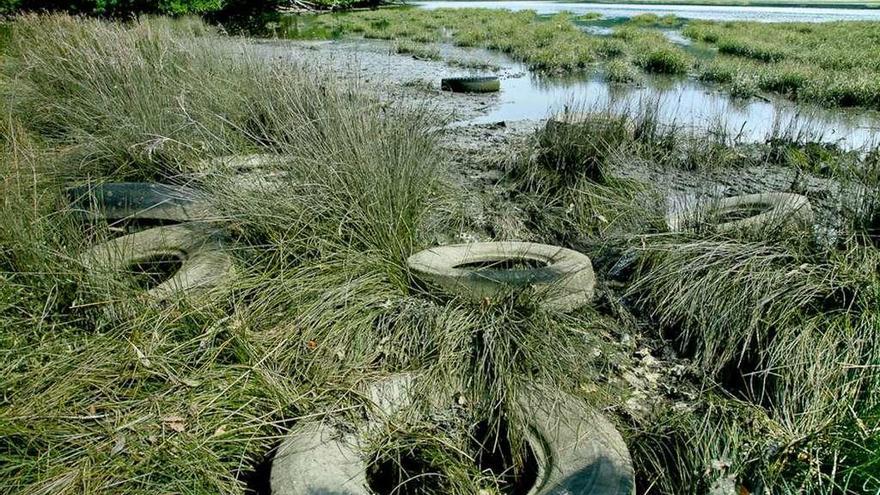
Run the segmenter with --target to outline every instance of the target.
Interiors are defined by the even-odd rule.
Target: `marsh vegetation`
[[[482,196],[451,177],[454,164],[436,124],[444,120],[426,104],[389,103],[356,82],[315,75],[314,67],[263,58],[249,42],[227,37],[199,21],[150,18],[122,24],[57,15],[23,16],[13,21],[0,78],[3,96],[0,153],[0,486],[9,493],[244,493],[258,485],[259,469],[290,428],[306,420],[357,426],[370,406],[362,388],[394,372],[414,373],[425,397],[456,396],[457,416],[396,427],[365,451],[391,480],[401,480],[399,459],[417,457],[451,493],[504,492],[511,475],[477,467],[474,440],[487,425],[518,446],[527,420],[517,400],[528,392],[551,402],[564,393],[613,417],[633,454],[640,493],[703,493],[725,484],[754,493],[872,493],[880,490],[880,300],[878,233],[880,152],[843,152],[788,138],[745,149],[723,133],[708,135],[659,125],[650,107],[625,115],[597,112],[572,124],[544,126],[513,149],[487,159],[517,202],[536,240],[577,249],[592,258],[600,284],[595,304],[567,314],[543,307],[526,291],[475,304],[415,281],[406,258],[424,248],[498,231],[467,207]],[[119,225],[82,218],[64,194],[69,186],[137,180],[185,185],[203,191],[211,204],[210,226],[224,230],[223,247],[234,260],[235,275],[207,292],[160,299],[145,296],[142,278],[91,270],[81,257],[90,247],[119,235]],[[433,54],[419,42],[441,39],[502,50],[540,68],[583,68],[597,60],[626,61],[616,77],[628,80],[632,71],[688,72],[692,58],[654,33],[627,26],[608,39],[594,39],[573,27],[569,15],[540,20],[533,13],[463,16],[394,10],[318,18],[315,30],[393,39],[399,52]],[[803,177],[821,177],[833,186],[806,191],[803,180],[791,181],[786,191],[807,194],[821,212],[816,222],[834,229],[746,232],[668,231],[666,192],[659,185],[618,173],[636,164],[677,172],[783,168]],[[214,157],[271,155],[270,165],[250,167]],[[272,182],[242,182],[252,172]]]
[[[363,37],[369,39],[400,40],[421,44],[450,43],[460,46],[478,46],[500,51],[538,71],[563,72],[584,71],[602,65],[606,66],[609,79],[616,82],[631,82],[637,68],[647,73],[680,75],[693,74],[702,81],[720,84],[734,96],[747,98],[763,92],[774,93],[800,101],[829,106],[858,106],[880,110],[880,88],[876,45],[880,42],[880,22],[783,23],[695,21],[644,13],[612,24],[610,36],[586,33],[582,27],[598,22],[604,25],[607,21],[564,12],[553,15],[539,15],[532,11],[513,12],[495,9],[387,9],[375,11],[316,16],[286,23],[285,35],[295,38]],[[683,29],[682,34],[700,44],[701,56],[671,41],[658,29]]]

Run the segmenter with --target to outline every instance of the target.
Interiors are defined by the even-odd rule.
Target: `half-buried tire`
[[[529,422],[524,438],[537,463],[537,473],[534,483],[528,488],[527,495],[633,495],[635,488],[631,461],[627,448],[620,435],[609,421],[595,412],[589,412],[578,406],[572,398],[549,404],[528,393],[522,404],[523,413]],[[365,451],[370,431],[390,431],[387,424],[383,429],[382,416],[372,416],[364,428],[354,432],[344,432],[323,423],[309,423],[292,431],[278,448],[271,472],[271,490],[274,495],[368,495],[375,493],[369,488],[367,472],[370,467],[370,458]],[[378,384],[381,389],[399,394],[395,397],[385,397],[376,407],[386,413],[393,403],[404,407],[409,400],[405,388],[396,385],[389,388],[387,382]]]
[[[234,265],[231,257],[223,248],[222,231],[206,224],[189,223],[158,227],[117,238],[94,247],[80,257],[86,268],[94,271],[123,272],[131,273],[136,266],[138,271],[163,270],[164,266],[173,268],[159,277],[154,277],[155,282],[144,288],[149,296],[158,299],[165,299],[174,294],[184,292],[192,294],[205,291],[231,279],[234,274]]]
[[[66,193],[73,208],[92,218],[101,218],[109,220],[142,219],[182,222],[208,219],[210,211],[209,204],[201,193],[188,187],[151,183],[124,182],[79,186],[67,189]]]
[[[782,229],[807,230],[813,226],[813,212],[809,201],[805,196],[789,193],[762,193],[729,197],[689,207],[682,211],[668,216],[666,221],[671,232],[705,229],[720,232],[768,232]]]
[[[586,410],[578,405],[572,398],[550,404],[528,395],[522,405],[525,416],[530,422],[530,430],[525,437],[537,458],[538,476],[535,485],[527,495],[567,495],[571,494],[598,495],[635,495],[634,474],[631,459],[625,443],[617,430],[608,420],[598,413]]]
[[[441,79],[441,90],[462,93],[483,93],[496,92],[500,90],[500,82],[498,77],[490,76],[482,77],[459,77],[445,78]]]
[[[451,293],[479,302],[492,299],[509,292],[530,288],[546,308],[562,311],[571,311],[589,303],[592,299],[596,281],[591,262],[587,256],[572,250],[556,246],[524,242],[485,242],[434,247],[412,255],[408,260],[408,264],[414,275],[423,281],[434,284]]]

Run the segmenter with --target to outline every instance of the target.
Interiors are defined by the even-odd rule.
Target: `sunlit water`
[[[639,14],[673,15],[688,19],[759,21],[764,22],[824,22],[831,21],[880,20],[880,9],[863,9],[807,7],[718,6],[672,5],[607,4],[553,2],[547,1],[516,1],[434,1],[414,2],[425,9],[450,8],[484,8],[505,9],[513,11],[533,10],[540,14],[552,14],[565,11],[577,14],[598,13],[607,18],[632,17]]]
[[[549,78],[526,74],[520,77],[503,79],[498,103],[488,113],[468,122],[473,123],[542,119],[569,106],[586,111],[611,109],[617,112],[636,112],[655,106],[661,123],[699,130],[723,128],[729,136],[745,141],[763,141],[774,134],[774,127],[793,132],[804,140],[834,143],[846,148],[860,148],[880,143],[880,113],[872,111],[851,109],[831,109],[797,104],[780,98],[767,101],[759,99],[736,99],[693,80],[656,78],[643,85],[628,85],[610,84],[599,75],[563,79]]]

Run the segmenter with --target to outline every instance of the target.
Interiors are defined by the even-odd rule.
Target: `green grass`
[[[687,37],[716,46],[720,56],[706,64],[701,70],[700,79],[743,87],[748,79],[753,79],[755,88],[764,91],[779,93],[798,100],[834,106],[861,106],[880,109],[880,87],[877,83],[880,66],[880,57],[874,47],[880,38],[880,24],[871,22],[793,23],[774,24],[762,23],[691,21],[683,32]]]
[[[419,42],[446,42],[465,47],[483,47],[502,52],[526,64],[532,69],[546,71],[574,71],[586,69],[608,58],[614,58],[626,53],[641,53],[649,48],[662,53],[645,55],[649,59],[664,59],[658,62],[644,64],[650,70],[658,72],[684,73],[691,63],[691,57],[660,36],[645,29],[630,28],[628,40],[634,43],[614,43],[602,38],[584,33],[575,23],[584,20],[566,12],[551,16],[540,16],[531,11],[515,12],[490,9],[450,9],[424,10],[407,8],[315,16],[287,22],[295,25],[287,31],[289,37],[300,38],[359,36],[372,39],[395,40],[407,40]],[[659,18],[655,20],[647,19],[645,24],[667,22]]]
[[[411,55],[415,58],[423,60],[441,60],[442,58],[437,48],[418,43],[405,41],[401,41],[396,43],[394,47],[395,52],[401,54],[406,54]]]

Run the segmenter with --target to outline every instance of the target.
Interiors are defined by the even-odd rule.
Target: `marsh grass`
[[[402,41],[395,44],[394,49],[395,52],[401,54],[407,54],[411,55],[415,58],[423,60],[441,60],[442,58],[437,48],[413,42]]]
[[[612,318],[587,309],[568,315],[542,309],[530,293],[510,293],[482,307],[416,284],[404,263],[408,256],[439,238],[452,238],[467,219],[461,209],[460,190],[446,182],[445,159],[431,130],[438,119],[426,109],[379,104],[376,98],[349,86],[314,77],[305,67],[273,65],[234,40],[181,34],[160,19],[144,19],[123,25],[51,15],[22,17],[16,21],[13,57],[6,71],[15,94],[4,119],[2,212],[0,220],[0,336],[3,346],[0,452],[4,485],[20,492],[241,493],[250,473],[296,422],[332,418],[335,423],[359,424],[368,405],[360,391],[371,381],[400,370],[420,370],[423,386],[464,395],[474,423],[506,415],[524,388],[539,388],[547,396],[579,389],[618,359],[603,347],[617,330]],[[64,205],[62,189],[71,183],[134,179],[182,183],[205,190],[215,208],[214,224],[227,230],[227,248],[235,258],[236,277],[205,297],[152,301],[124,274],[89,273],[79,260],[79,253],[114,234],[104,224],[86,224]],[[241,187],[243,171],[217,162],[206,170],[205,158],[255,152],[275,154],[273,182]],[[519,437],[529,417],[511,411],[510,436]],[[456,457],[449,472],[473,473],[472,459]],[[582,398],[595,403],[612,400],[610,392]]]
[[[701,79],[732,85],[743,96],[758,90],[774,92],[799,100],[834,106],[861,106],[880,109],[880,88],[877,84],[878,56],[873,47],[878,37],[879,24],[871,22],[836,22],[817,24],[692,21],[683,31],[687,37],[716,46],[721,55],[706,65],[700,75]]]
[[[386,9],[377,11],[315,16],[302,22],[308,26],[295,31],[291,37],[310,37],[332,32],[334,37],[349,35],[388,40],[406,40],[418,42],[448,42],[465,47],[483,47],[503,52],[537,70],[570,72],[585,69],[607,58],[613,58],[625,53],[651,52],[641,57],[654,62],[640,65],[651,71],[678,74],[684,73],[691,62],[689,56],[670,43],[664,37],[649,30],[630,27],[630,39],[639,39],[639,43],[611,43],[605,39],[585,33],[575,25],[578,18],[566,12],[550,16],[540,16],[532,11],[515,12],[493,9]]]

